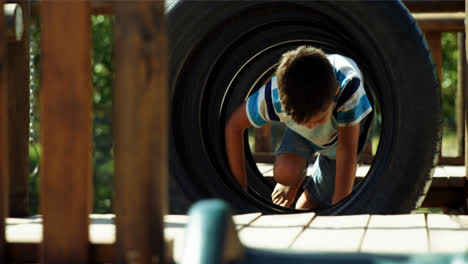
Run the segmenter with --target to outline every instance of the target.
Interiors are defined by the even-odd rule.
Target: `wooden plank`
[[[255,221],[256,220],[263,214],[259,213],[249,213],[251,214],[247,214],[237,215],[233,216],[233,220],[235,225],[236,225],[237,230],[239,230]]]
[[[440,0],[436,1],[430,0],[405,0],[402,1],[411,12],[464,12],[464,0]]]
[[[421,214],[413,214],[411,215],[372,215],[370,219],[361,249],[362,252],[396,253],[423,253],[428,252],[429,248],[426,227],[425,215]]]
[[[300,218],[296,220],[292,227],[285,226],[282,219],[277,227],[273,218],[282,215],[277,215],[255,227],[250,226],[241,231],[241,237],[244,244],[250,246],[279,249],[290,248],[296,250],[339,252],[357,252],[361,248],[357,245],[362,244],[361,251],[366,252],[391,253],[417,253],[426,252],[425,244],[407,247],[411,243],[420,243],[411,236],[421,237],[421,229],[427,238],[427,232],[421,224],[421,214],[417,217],[403,216],[374,216],[365,215],[343,216],[321,216],[314,218],[307,226],[305,231],[298,224],[305,222]],[[467,243],[468,216],[440,215],[427,215],[427,226],[431,238],[430,245],[433,253],[461,252]],[[8,218],[7,225],[9,261],[19,263],[37,261],[38,244],[41,240],[41,217],[33,217],[26,219]],[[104,263],[112,262],[114,251],[112,244],[115,240],[115,234],[114,215],[91,215],[90,236],[90,258],[95,262]],[[184,245],[185,227],[189,220],[187,215],[168,215],[164,217],[166,241],[174,239],[174,246],[172,252],[167,253],[177,261],[181,259]],[[238,224],[244,224],[259,214],[251,214],[234,216]],[[364,232],[370,233],[366,241],[362,241]],[[368,224],[371,217],[375,218],[372,227]],[[407,220],[410,228],[402,227]]]
[[[428,251],[428,244],[425,219],[423,214],[415,215],[372,215],[370,219],[364,239],[362,243],[361,252],[367,252],[394,253],[422,253]]]
[[[408,229],[367,229],[360,252],[373,253],[386,253],[390,254],[407,253],[427,253],[429,250],[427,232],[425,228],[412,228]]]
[[[369,215],[354,215],[350,216],[319,216],[314,219],[307,229],[303,231],[290,248],[295,250],[299,250],[335,252],[355,252],[359,251],[366,227],[370,217]]]
[[[8,50],[11,55],[8,60],[9,92],[9,110],[10,126],[9,128],[10,156],[10,217],[24,217],[29,215],[29,202],[28,198],[29,190],[29,152],[28,148],[29,130],[29,73],[29,26],[25,26],[24,29],[22,41],[8,43]],[[27,16],[29,13],[27,2],[22,2],[18,4],[23,9],[23,25],[27,25],[30,20]]]
[[[450,208],[458,208],[464,204],[465,198],[465,192],[464,187],[455,187],[451,186],[449,187],[440,187],[430,188],[429,192],[427,193],[425,198],[421,207],[429,207]]]
[[[305,213],[301,214],[279,215],[264,215],[258,218],[247,226],[242,229],[239,233],[239,238],[245,246],[275,249],[285,249],[289,248],[298,236],[304,229],[311,222],[315,215],[314,213]]]
[[[326,229],[341,229],[366,228],[370,219],[370,215],[351,215],[347,216],[319,216],[313,219],[311,223],[307,228]]]
[[[439,83],[441,79],[442,61],[442,45],[441,41],[442,33],[440,32],[424,32],[425,37],[431,51],[432,57],[437,70],[439,81]],[[439,157],[443,156],[442,155],[442,148],[440,148],[439,153]]]
[[[249,227],[306,227],[311,222],[315,215],[314,213],[302,213],[298,214],[294,214],[274,215],[264,215],[260,217],[251,223],[250,222]]]
[[[368,227],[369,229],[373,228],[385,229],[389,229],[406,228],[404,229],[413,228],[425,228],[426,226],[425,216],[422,214],[408,214],[406,215],[372,215],[369,222]]]
[[[468,248],[468,230],[429,230],[430,248],[431,252],[436,253],[465,253]]]
[[[455,215],[435,214],[428,214],[427,217],[427,224],[429,229],[451,229],[468,230],[468,215]]]
[[[427,221],[429,232],[430,243],[432,252],[443,253],[464,253],[468,248],[468,216],[464,215],[452,215],[430,214],[427,217]]]
[[[0,262],[6,262],[6,254],[5,250],[6,246],[5,233],[5,219],[8,214],[9,174],[9,156],[8,154],[9,150],[8,131],[9,133],[8,124],[8,94],[7,73],[7,42],[3,12],[3,8],[0,8]],[[0,0],[0,7],[3,7],[3,0]]]
[[[432,180],[431,189],[443,187],[464,187],[465,182],[464,181],[464,176],[465,170],[464,166],[438,166],[435,171]]]
[[[365,228],[357,228],[353,229],[308,229],[304,230],[291,246],[292,249],[297,250],[320,252],[358,252],[365,232]]]
[[[31,217],[27,218],[7,218],[6,238],[13,253],[12,260],[23,263],[27,261],[32,262],[37,261],[37,254],[26,256],[21,256],[20,251],[29,252],[32,244],[36,245],[41,243],[42,239],[42,221],[41,217]],[[95,250],[91,253],[91,259],[95,260],[100,259],[104,262],[111,262],[113,258],[113,252],[104,246],[111,245],[115,242],[115,215],[111,214],[90,214],[89,237],[91,245],[90,250]],[[184,245],[185,229],[190,217],[186,215],[164,215],[164,222],[165,226],[164,233],[166,241],[172,241],[173,245],[172,248],[167,248],[168,256],[174,257],[175,261],[180,261],[182,256]],[[240,227],[247,225],[262,215],[259,213],[250,213],[252,214],[234,215],[233,219],[236,225]]]
[[[412,12],[464,12],[464,0],[440,0],[436,1],[428,0],[404,0],[403,2],[408,8]],[[114,11],[113,9],[112,1],[108,0],[92,0],[92,14],[97,14],[112,15]],[[32,11],[33,15],[38,13],[37,10],[40,1],[45,1],[43,0],[32,0],[33,7]],[[166,0],[167,4],[170,5],[175,3],[178,1],[170,0]]]
[[[440,157],[438,163],[438,165],[445,165],[460,166],[464,166],[465,162],[465,158],[463,157]]]
[[[463,156],[464,154],[465,135],[464,126],[465,114],[464,110],[465,102],[465,97],[466,75],[468,70],[466,66],[466,51],[464,43],[465,41],[465,32],[457,34],[458,53],[457,70],[457,92],[456,101],[457,123],[457,138],[458,156]],[[464,19],[464,13],[463,16]]]
[[[44,239],[41,248],[41,263],[87,263],[89,259],[88,226],[89,221],[88,217],[91,207],[91,112],[92,108],[91,85],[91,63],[90,56],[91,30],[89,14],[89,1],[81,0],[62,2],[58,4],[54,1],[47,1],[41,2],[40,10],[41,18],[41,46],[42,50],[41,77],[41,98],[40,103],[41,125],[40,131],[42,148],[41,164],[40,168],[41,182],[40,190],[41,196],[41,209],[44,217],[43,235]]]
[[[163,1],[120,1],[115,3],[115,69],[114,116],[115,156],[115,206],[117,234],[115,263],[146,263],[165,262],[163,231],[163,216],[167,211],[168,149],[167,140],[168,136],[167,61],[167,36]]]
[[[242,229],[239,233],[239,238],[243,245],[250,247],[260,248],[279,249],[285,249],[289,248],[296,238],[304,229],[303,227],[251,227],[249,226]]]
[[[451,12],[447,13],[414,13],[412,14],[421,29],[425,32],[463,32],[465,28],[464,21],[465,16],[464,12]]]
[[[39,258],[40,244],[32,243],[8,243],[6,248],[9,254],[8,253],[7,263],[37,263]],[[105,244],[90,244],[89,248],[90,258],[94,261],[90,263],[111,263],[115,251],[113,245]]]
[[[465,172],[461,166],[444,166],[445,171],[446,171],[448,176],[456,178],[462,178],[465,176]]]
[[[467,136],[468,130],[468,102],[468,93],[467,88],[468,90],[468,85],[465,85],[464,88],[464,114],[465,118],[464,120],[465,142],[464,149],[465,156],[464,154],[465,168],[465,176],[468,181],[468,134]],[[468,60],[468,52],[466,52],[468,49],[468,27],[465,27],[465,41],[464,45],[465,51],[465,58],[467,62]],[[465,10],[466,10],[468,10],[468,1],[465,0]],[[468,21],[468,12],[466,11],[465,12],[465,21]],[[468,211],[468,197],[465,201],[466,208]],[[464,73],[468,75],[468,66],[467,68],[467,72]],[[466,75],[465,78],[467,78]]]
[[[184,247],[184,242],[186,227],[189,221],[189,216],[185,215],[166,215],[164,217],[165,227],[164,232],[166,240],[172,240],[172,249],[165,252],[170,252],[170,256],[174,259],[175,262],[180,262],[182,259]]]

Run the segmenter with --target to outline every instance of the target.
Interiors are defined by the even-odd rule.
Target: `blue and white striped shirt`
[[[335,70],[335,74],[340,86],[340,89],[334,100],[333,114],[327,123],[315,127],[310,129],[293,121],[285,112],[279,97],[276,75],[274,76],[262,87],[247,99],[246,110],[250,123],[256,127],[260,127],[271,121],[278,121],[283,123],[297,133],[309,140],[312,144],[317,152],[332,158],[336,157],[336,151],[338,139],[338,127],[351,126],[357,124],[365,118],[368,114],[372,112],[372,107],[364,89],[362,73],[352,59],[336,54],[327,55],[329,61]]]

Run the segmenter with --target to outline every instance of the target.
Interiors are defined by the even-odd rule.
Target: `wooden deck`
[[[440,208],[445,212],[451,212],[463,210],[467,214],[466,194],[468,190],[468,183],[465,177],[465,166],[447,166],[438,166],[435,170],[430,188],[422,205],[424,207]],[[273,165],[268,163],[257,163],[257,167],[264,177],[269,177],[273,182]],[[370,165],[358,165],[356,173],[356,184],[363,180],[370,168]],[[307,175],[311,175],[312,171],[311,170],[312,165],[310,165],[308,169]]]
[[[457,253],[468,252],[468,215],[419,214],[401,215],[387,215],[317,216],[313,213],[309,213],[289,215],[263,215],[259,212],[245,215],[237,215],[233,218],[239,232],[239,237],[243,244],[249,247],[276,249],[286,249],[311,252],[358,252],[396,254],[401,253]],[[115,240],[115,234],[114,215],[91,215],[91,223],[89,229],[90,241],[94,246],[99,257],[99,262],[112,261],[113,247]],[[42,240],[42,219],[38,216],[25,219],[11,218],[7,219],[6,237],[11,248],[19,248],[23,245],[38,245]],[[176,262],[181,259],[183,251],[185,228],[189,220],[187,215],[166,215],[165,220],[165,236],[168,241],[168,253]],[[21,257],[13,255],[10,257],[17,260]],[[20,253],[17,249],[11,252],[16,252]]]
[[[433,177],[433,184],[439,187],[448,186],[464,187],[465,171],[465,166],[438,166],[435,170]],[[260,172],[266,177],[273,177],[273,165],[268,163],[257,163],[257,166]],[[366,176],[370,168],[370,165],[358,165],[356,173],[356,180],[359,181]],[[307,175],[310,175],[312,172],[312,164],[308,168]]]

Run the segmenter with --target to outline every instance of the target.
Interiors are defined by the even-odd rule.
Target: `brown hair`
[[[326,111],[326,107],[328,107],[333,100],[337,90],[337,83],[333,67],[328,60],[326,54],[320,49],[308,46],[301,46],[296,49],[289,51],[283,54],[276,72],[280,98],[282,102],[284,109],[292,118],[296,122],[300,124],[307,122],[313,116],[319,112]]]

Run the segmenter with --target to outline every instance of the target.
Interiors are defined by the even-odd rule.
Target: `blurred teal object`
[[[373,264],[388,264],[392,263],[401,264],[468,264],[468,254],[398,254],[392,255],[357,253],[318,253],[298,252],[282,250],[269,250],[244,247],[239,240],[235,226],[233,222],[230,208],[226,202],[219,200],[205,200],[197,203],[192,207],[189,213],[190,219],[187,229],[184,248],[184,253],[182,259],[183,264],[246,263],[263,263],[268,264],[291,263],[297,264],[308,263],[327,263],[348,264],[352,263]]]

